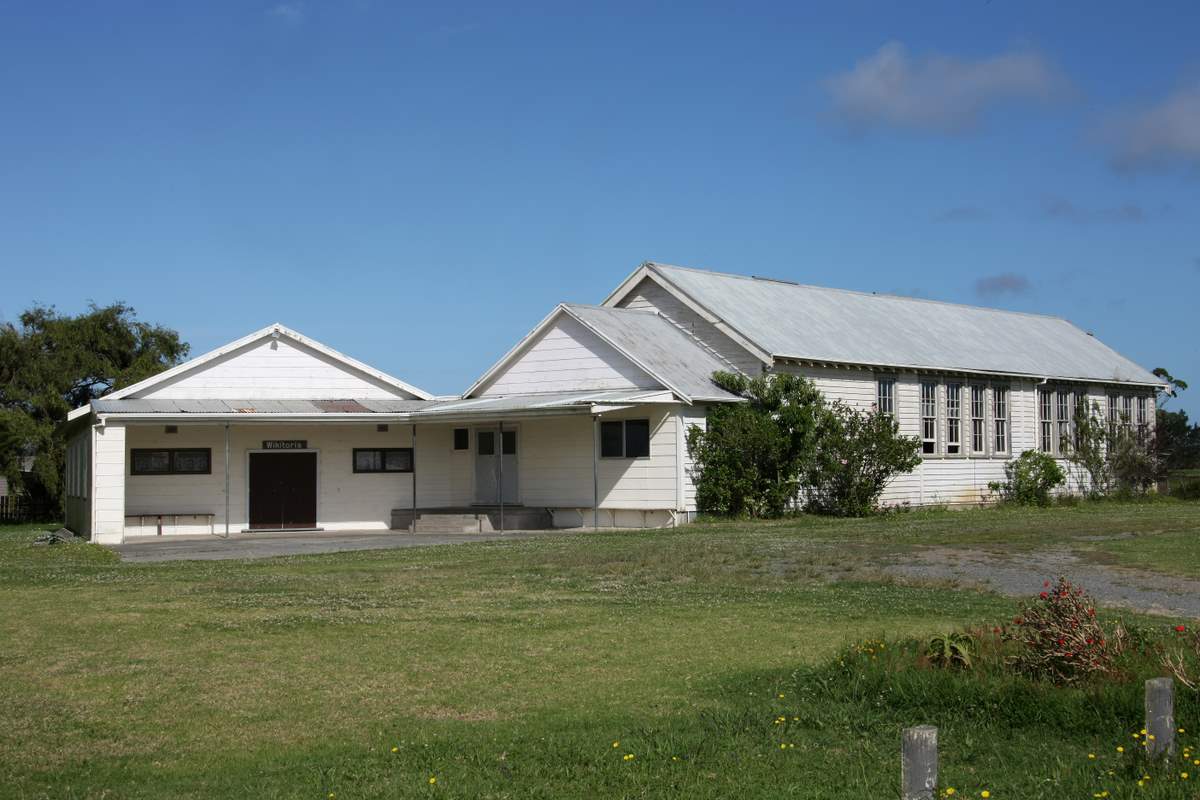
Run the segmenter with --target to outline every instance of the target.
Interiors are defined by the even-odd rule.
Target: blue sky
[[[1200,357],[1194,308],[1200,282],[1200,7],[1193,2],[1143,4],[976,2],[866,4],[440,3],[419,7],[379,1],[22,3],[0,1],[0,319],[13,320],[34,301],[72,312],[119,299],[131,303],[143,318],[177,328],[197,354],[276,320],[433,392],[459,392],[560,301],[597,302],[641,261],[650,260],[1066,316],[1149,369],[1162,365],[1197,385],[1176,404],[1200,418]]]

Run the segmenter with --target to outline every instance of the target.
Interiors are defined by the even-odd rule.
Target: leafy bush
[[[1156,450],[1154,442],[1143,441],[1133,430],[1125,418],[1118,424],[1105,419],[1097,403],[1088,404],[1080,402],[1074,420],[1074,437],[1063,442],[1067,458],[1085,493],[1091,497],[1103,497],[1115,494],[1144,495],[1163,474],[1163,456]]]
[[[1006,462],[1005,467],[1006,482],[989,482],[989,488],[994,492],[999,493],[1004,501],[1024,505],[1048,505],[1051,498],[1051,492],[1065,482],[1067,475],[1051,455],[1037,450],[1026,450],[1017,458]]]
[[[1037,599],[1028,604],[1014,620],[1014,626],[1005,632],[1005,638],[1020,645],[1017,653],[1009,657],[1008,664],[1018,672],[1058,684],[1072,683],[1091,676],[1110,674],[1119,649],[1119,640],[1110,643],[1110,636],[1096,616],[1094,605],[1082,588],[1075,587],[1064,577],[1060,577],[1054,586],[1047,583]]]
[[[1142,495],[1155,485],[1162,472],[1162,460],[1149,443],[1143,442],[1128,429],[1122,428],[1109,436],[1109,458],[1114,485],[1117,492],[1126,495]]]
[[[820,394],[810,382],[801,377],[783,374],[753,378],[718,372],[712,379],[726,390],[745,398],[745,403],[716,405],[710,408],[706,431],[694,426],[687,433],[687,446],[693,461],[692,477],[697,490],[697,503],[701,511],[729,516],[771,517],[782,515],[796,498],[803,466],[813,457],[823,405]]]
[[[970,669],[972,665],[972,652],[974,648],[974,638],[968,634],[960,633],[942,633],[930,637],[926,643],[926,657],[931,665],[943,668],[959,668]]]
[[[841,516],[863,516],[875,511],[880,496],[888,481],[895,475],[912,471],[920,462],[918,439],[901,435],[895,418],[874,408],[864,413],[836,401],[825,410],[821,421],[818,447],[804,475],[805,491],[810,511]]]

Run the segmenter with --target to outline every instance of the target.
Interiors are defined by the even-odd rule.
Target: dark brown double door
[[[275,529],[316,529],[317,467],[317,454],[313,452],[256,452],[249,454],[249,526],[250,530]]]

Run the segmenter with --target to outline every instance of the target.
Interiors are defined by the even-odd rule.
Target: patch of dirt
[[[1100,604],[1131,609],[1143,613],[1200,619],[1200,581],[1086,561],[1068,550],[1054,549],[1000,556],[985,550],[931,547],[898,556],[892,563],[881,565],[884,573],[900,578],[952,582],[985,588],[1007,596],[1030,597],[1042,590],[1043,583],[1064,575],[1083,587]]]

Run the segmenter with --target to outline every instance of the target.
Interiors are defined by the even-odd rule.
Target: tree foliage
[[[903,436],[893,415],[880,412],[873,407],[870,411],[860,411],[836,401],[824,409],[819,430],[819,444],[805,471],[804,488],[810,511],[839,516],[864,516],[873,512],[888,481],[895,475],[910,472],[920,463],[919,442],[916,438]]]
[[[1050,454],[1036,450],[1026,450],[1017,458],[1006,462],[1005,469],[1006,480],[1002,482],[990,482],[989,489],[1000,494],[1004,501],[1024,505],[1048,505],[1051,498],[1051,492],[1066,481],[1066,474],[1056,460]]]
[[[1155,450],[1163,461],[1164,468],[1169,471],[1200,468],[1200,424],[1191,423],[1185,410],[1171,411],[1158,409],[1156,415],[1155,438]]]
[[[59,314],[53,307],[35,306],[22,314],[18,324],[0,324],[0,469],[13,485],[56,507],[61,503],[64,444],[59,429],[69,411],[115,389],[135,383],[179,363],[187,355],[188,347],[174,330],[138,321],[134,310],[122,302],[103,307],[91,305],[86,312],[75,316]],[[32,459],[28,475],[21,470]]]
[[[886,482],[898,472],[909,471],[919,462],[917,439],[900,435],[893,417],[873,411],[860,412],[839,403],[827,406],[815,386],[804,378],[787,374],[749,378],[728,373],[714,373],[714,381],[746,402],[716,405],[710,408],[706,431],[694,426],[688,433],[688,446],[693,462],[692,476],[697,489],[697,504],[703,512],[732,516],[773,517],[784,513],[803,499],[813,511],[842,515],[861,515],[872,511]]]
[[[687,443],[693,462],[693,479],[697,488],[697,504],[704,512],[730,516],[772,517],[782,515],[797,496],[799,476],[814,452],[822,408],[821,395],[810,382],[800,377],[784,374],[751,378],[719,371],[712,378],[722,388],[745,399],[743,403],[714,405],[709,411],[707,429],[690,428]]]

